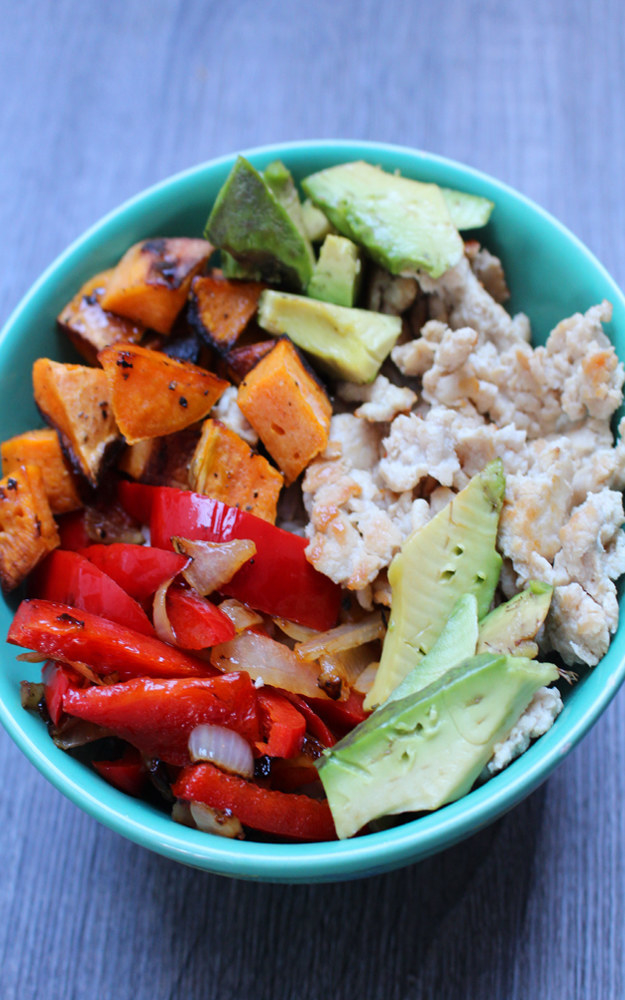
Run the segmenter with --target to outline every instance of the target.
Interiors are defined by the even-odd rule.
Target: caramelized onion
[[[215,764],[228,772],[239,775],[245,778],[252,778],[254,771],[254,760],[251,747],[245,738],[235,731],[222,726],[205,723],[194,728],[189,736],[188,745],[190,757],[193,762],[202,761],[207,761]]]
[[[372,688],[379,665],[379,662],[372,662],[363,670],[353,685],[354,689],[360,693],[367,694]]]
[[[219,609],[230,619],[234,626],[237,634],[255,625],[262,624],[263,620],[262,616],[234,598],[229,598],[219,603]]]
[[[245,631],[228,642],[214,647],[211,653],[211,663],[221,671],[246,671],[255,680],[306,696],[315,697],[325,697],[318,685],[318,668],[313,664],[302,660],[285,645],[257,632]]]
[[[186,581],[203,596],[209,595],[231,580],[235,574],[256,552],[255,543],[248,539],[236,539],[226,542],[215,542],[192,540],[174,536],[172,541],[175,551],[191,560],[181,571]]]
[[[189,810],[196,827],[202,831],[230,838],[243,838],[243,830],[240,820],[230,812],[218,810],[198,802],[190,802]]]
[[[328,655],[337,654],[383,637],[385,632],[385,627],[380,612],[376,612],[356,622],[345,623],[325,632],[317,634],[303,642],[297,644],[294,651],[302,660],[311,661],[318,659],[320,655],[324,654]]]
[[[167,591],[175,579],[174,575],[160,584],[154,595],[153,602],[153,624],[159,638],[163,641],[176,645],[176,636],[168,616],[166,607]]]

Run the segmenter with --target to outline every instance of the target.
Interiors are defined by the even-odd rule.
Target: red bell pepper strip
[[[140,796],[146,783],[147,771],[140,753],[134,747],[128,747],[122,756],[115,760],[93,760],[92,764],[95,770],[109,783],[125,793],[136,797]]]
[[[48,661],[42,671],[42,678],[44,685],[44,695],[48,713],[53,724],[58,726],[62,713],[63,707],[62,703],[64,695],[72,688],[78,686],[79,676],[70,668],[62,663]]]
[[[258,696],[264,740],[255,742],[258,753],[272,757],[290,758],[299,754],[304,740],[306,729],[306,721],[304,717],[285,696],[278,691],[269,687],[263,687],[258,690]]]
[[[344,701],[328,699],[306,698],[306,700],[318,715],[337,733],[342,736],[366,719],[370,713],[363,709],[364,695],[351,688],[348,698]]]
[[[334,735],[320,716],[312,708],[304,697],[295,693],[285,691],[284,694],[301,713],[305,717],[307,732],[319,742],[324,747],[331,747],[336,743],[336,739]]]
[[[236,631],[233,623],[229,618],[209,601],[202,597],[194,590],[173,585],[168,588],[166,596],[166,609],[168,618],[176,638],[176,643],[184,649],[197,650],[208,648],[234,638]]]
[[[331,628],[337,621],[341,599],[341,588],[315,569],[306,559],[307,540],[277,527],[254,515],[200,494],[169,487],[152,487],[124,482],[119,498],[126,505],[136,486],[142,488],[141,503],[151,507],[150,528],[152,545],[161,548],[172,548],[171,537],[176,536],[217,542],[249,538],[256,544],[256,555],[244,565],[221,591],[260,611],[294,621],[322,631]],[[144,490],[154,491],[147,499]],[[132,501],[126,509],[135,509]]]
[[[184,768],[173,786],[173,794],[186,801],[202,803],[216,809],[229,810],[246,826],[268,833],[293,839],[309,841],[323,841],[336,839],[335,827],[327,801],[313,799],[305,795],[289,794],[265,788],[241,778],[221,771],[213,765],[206,762]]]
[[[91,540],[86,529],[84,515],[84,510],[78,510],[57,516],[57,522],[60,538],[60,544],[63,549],[77,551],[91,544]]]
[[[63,709],[70,715],[101,725],[129,743],[146,755],[176,766],[182,766],[189,763],[188,739],[193,729],[200,724],[208,723],[233,729],[252,743],[259,737],[259,728],[256,690],[248,674],[243,672],[208,678],[157,679],[138,677],[121,683],[68,690],[63,699]]]
[[[138,602],[143,602],[151,598],[162,583],[177,573],[184,567],[188,560],[175,552],[132,543],[114,543],[109,545],[92,544],[81,550],[81,554],[117,582],[121,588]]]
[[[116,673],[122,678],[141,676],[146,677],[181,677],[188,676],[207,677],[214,676],[217,672],[210,664],[151,636],[147,636],[108,620],[72,606],[41,600],[23,600],[19,606],[8,633],[7,640],[16,645],[35,650],[52,658],[87,663],[98,676]]]
[[[151,485],[120,480],[117,487],[117,499],[126,512],[140,524],[148,525],[151,519],[152,503],[155,495],[155,491],[159,488]]]
[[[29,580],[29,594],[34,597],[73,606],[118,623],[146,635],[154,635],[154,629],[142,607],[104,571],[77,552],[55,549],[34,570]]]

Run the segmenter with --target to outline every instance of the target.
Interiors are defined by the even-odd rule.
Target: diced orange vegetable
[[[77,490],[75,480],[62,451],[57,431],[52,428],[43,428],[24,433],[7,440],[0,445],[0,452],[2,460],[2,471],[5,476],[10,475],[23,466],[35,465],[41,470],[45,491],[53,514],[60,514],[81,508],[83,504]]]
[[[185,305],[192,279],[205,263],[212,252],[212,246],[204,240],[187,238],[153,238],[133,245],[125,254],[114,269],[107,288],[101,300],[102,308],[113,312],[165,334],[170,332],[175,319]]]
[[[304,364],[296,348],[288,338],[281,338],[276,345],[246,376],[238,389],[238,405],[284,474],[287,484],[293,482],[314,457],[327,446],[332,408],[327,394]]]
[[[133,478],[151,484],[177,487],[181,489],[191,489],[189,474],[190,465],[201,434],[201,424],[197,423],[176,433],[157,438],[141,441],[127,448],[117,467]]]
[[[221,353],[228,351],[235,343],[256,311],[260,295],[265,287],[262,283],[255,282],[232,281],[225,278],[219,273],[214,273],[208,276],[196,276],[192,283],[189,307],[189,321],[207,343]]]
[[[85,283],[77,294],[65,307],[57,319],[59,326],[67,335],[77,350],[90,365],[97,364],[97,353],[105,347],[118,342],[138,342],[143,336],[144,326],[102,309],[101,301],[114,270],[110,269],[94,276]]]
[[[134,345],[118,345],[103,350],[98,357],[108,381],[113,411],[120,430],[130,445],[145,439],[175,433],[204,418],[229,384],[206,370],[190,363],[177,361],[160,352]]]
[[[27,575],[46,554],[59,545],[59,536],[46,494],[40,469],[34,465],[29,465],[16,470],[0,480],[0,584],[6,593],[20,584]]]
[[[226,363],[228,372],[237,385],[259,361],[274,348],[276,343],[275,339],[270,339],[236,347],[227,353],[224,359]]]
[[[107,377],[101,369],[71,364],[63,364],[41,357],[33,365],[33,381],[35,402],[46,421],[58,431],[62,445],[71,462],[95,486],[106,454],[120,439],[111,404],[111,397]]]
[[[192,460],[190,470],[190,483],[193,490],[254,514],[273,524],[276,518],[278,497],[284,482],[283,477],[264,457],[256,453],[234,432],[217,420],[207,419],[204,423],[201,437]]]

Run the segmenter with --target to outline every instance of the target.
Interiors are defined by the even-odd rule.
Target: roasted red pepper
[[[174,552],[147,546],[129,543],[114,543],[110,545],[91,545],[81,550],[81,554],[110,576],[125,591],[138,602],[143,602],[151,598],[162,583],[180,571],[188,561],[185,557]]]
[[[95,686],[79,690],[69,689],[63,699],[63,709],[70,715],[101,725],[134,746],[146,755],[179,766],[189,763],[188,739],[193,729],[200,724],[209,723],[234,729],[253,744],[260,736],[256,691],[248,673],[233,673],[210,678],[182,678],[172,679],[136,678],[118,684]]]
[[[231,811],[244,825],[260,831],[297,840],[312,841],[324,841],[336,839],[335,827],[327,801],[313,799],[305,795],[289,794],[265,788],[236,776],[222,772],[216,766],[206,763],[185,767],[172,787],[174,795],[186,801],[200,802],[213,808]]]
[[[284,694],[301,713],[304,717],[308,733],[318,741],[325,748],[333,746],[337,741],[334,735],[320,716],[308,703],[304,697],[292,692],[284,692]]]
[[[29,583],[29,594],[34,597],[74,606],[118,623],[146,635],[154,635],[154,629],[142,607],[109,575],[78,552],[55,549],[39,564],[31,575]]]
[[[128,747],[121,758],[113,760],[93,760],[92,764],[95,770],[109,783],[120,790],[135,797],[140,796],[146,783],[147,775],[147,770],[140,753],[134,747]]]
[[[48,661],[42,671],[42,678],[44,685],[44,695],[48,713],[53,724],[58,726],[63,710],[63,697],[71,688],[79,686],[79,676],[70,668],[62,663]]]
[[[166,611],[178,645],[185,649],[198,650],[207,648],[234,638],[236,631],[231,619],[195,591],[187,588],[180,587],[175,584],[168,588],[166,598]]]
[[[79,550],[90,544],[91,540],[87,532],[85,521],[84,510],[77,510],[58,516],[57,521],[59,531],[61,547],[66,550]]]
[[[256,742],[256,748],[259,753],[271,757],[291,758],[300,753],[306,730],[306,721],[304,717],[284,695],[271,687],[258,689],[258,698],[261,716],[261,723],[264,740]]]
[[[339,737],[344,735],[366,719],[370,713],[363,709],[364,695],[351,688],[348,698],[344,701],[328,699],[305,698],[314,710],[332,729]]]
[[[134,515],[140,506],[150,517],[151,543],[160,548],[172,548],[171,536],[219,542],[249,538],[256,544],[256,555],[238,571],[229,583],[222,588],[223,593],[234,597],[260,611],[294,621],[322,631],[331,628],[337,621],[341,598],[340,587],[315,569],[305,558],[306,539],[281,529],[249,513],[202,495],[169,487],[151,487],[140,484],[122,483],[120,487],[119,499]]]
[[[155,637],[145,635],[75,607],[42,600],[25,600],[20,604],[9,630],[7,640],[16,645],[35,650],[52,658],[87,663],[99,676],[116,673],[122,678],[142,676],[155,677],[213,676],[218,672],[206,662],[161,641]]]

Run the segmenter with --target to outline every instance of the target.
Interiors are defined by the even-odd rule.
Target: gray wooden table
[[[621,0],[436,1],[310,0],[303,4],[256,0],[124,0],[0,0],[0,317],[3,321],[41,270],[81,231],[128,196],[179,169],[239,148],[288,139],[342,136],[404,143],[462,160],[515,186],[558,216],[593,250],[622,285],[625,281],[625,21]],[[4,1000],[231,998],[242,1000],[337,998],[514,1000],[527,997],[600,1000],[625,997],[625,696],[620,694],[593,731],[540,790],[508,816],[466,843],[404,871],[342,885],[283,887],[240,883],[194,872],[138,848],[84,815],[47,784],[0,731],[0,997]]]

